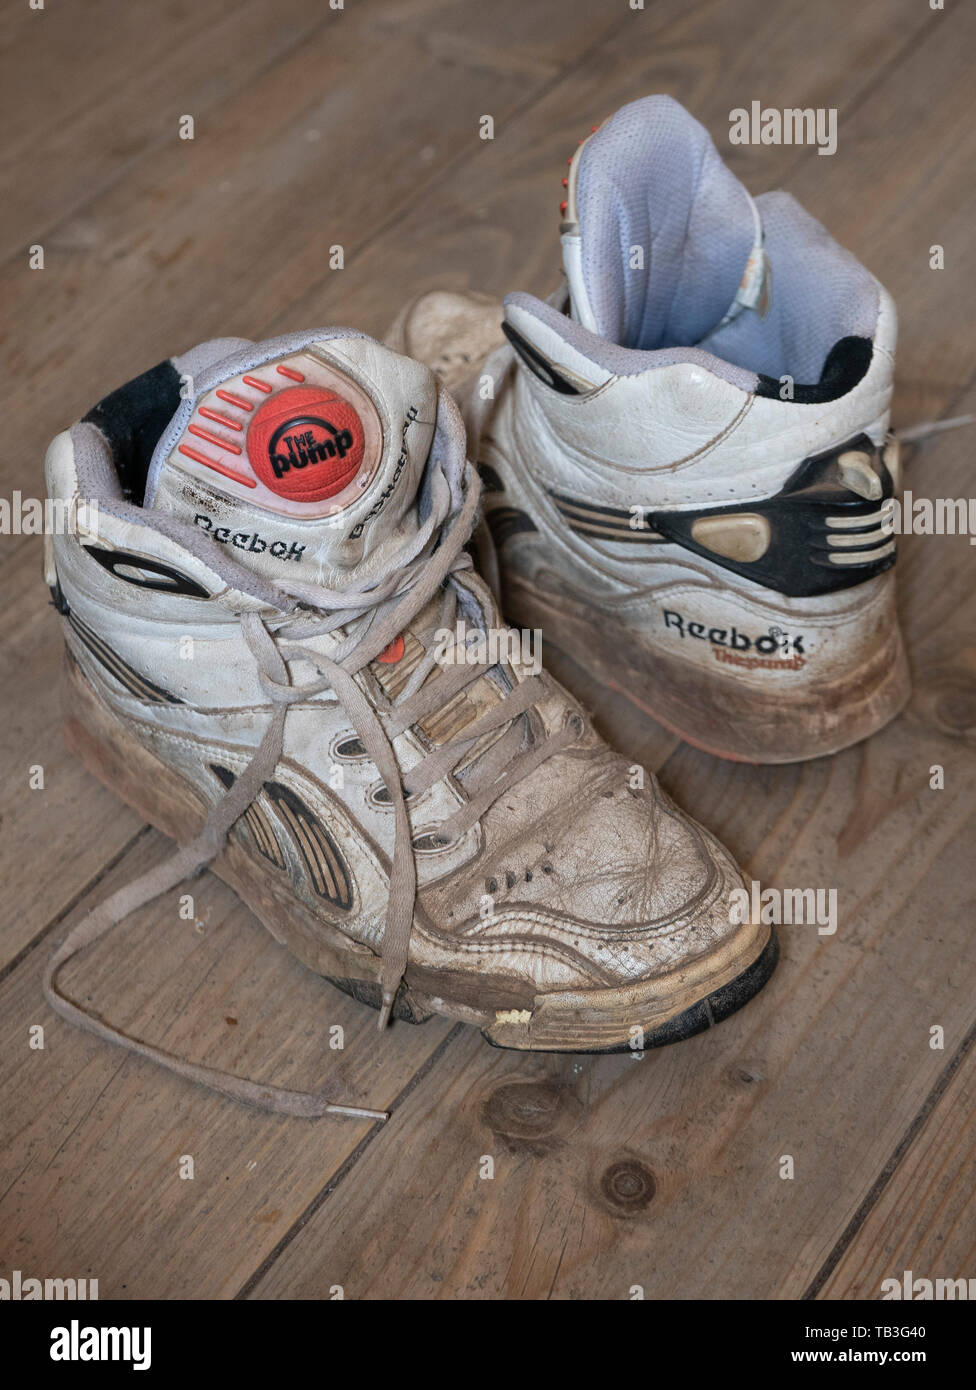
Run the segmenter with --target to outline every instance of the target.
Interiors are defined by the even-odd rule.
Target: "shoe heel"
[[[62,684],[62,733],[67,746],[93,776],[135,810],[147,822],[178,842],[186,842],[202,828],[208,808],[189,784],[127,732],[101,702],[66,647]]]
[[[891,614],[882,634],[861,662],[834,678],[789,691],[763,690],[644,646],[634,634],[604,615],[595,623],[592,611],[568,596],[541,585],[537,577],[532,586],[510,577],[505,594],[506,618],[518,626],[541,629],[544,637],[679,737],[703,750],[728,760],[761,763],[788,763],[829,755],[869,737],[897,716],[911,695],[910,673],[891,594]]]

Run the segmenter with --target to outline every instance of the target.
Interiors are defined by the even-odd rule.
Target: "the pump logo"
[[[279,427],[272,436],[268,446],[269,461],[276,477],[280,479],[291,469],[299,469],[337,457],[342,460],[353,447],[353,436],[348,428],[337,429],[330,421],[310,416],[304,416],[287,422]]]
[[[362,466],[365,448],[364,426],[353,404],[335,391],[324,386],[288,387],[269,397],[256,412],[247,433],[247,456],[257,478],[275,495],[297,502],[316,503],[336,497],[353,483]]]

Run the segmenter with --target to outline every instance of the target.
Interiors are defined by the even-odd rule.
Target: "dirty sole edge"
[[[743,1007],[759,993],[773,974],[779,958],[778,938],[774,927],[765,948],[741,974],[644,1035],[642,1049],[633,1049],[629,1042],[602,1048],[572,1049],[576,1055],[601,1055],[653,1049],[680,1042],[705,1031],[723,1021]],[[493,1047],[506,1050],[520,1050],[494,1040],[482,1029],[483,1038]],[[533,1052],[562,1053],[566,1049],[548,1048],[534,1048]]]

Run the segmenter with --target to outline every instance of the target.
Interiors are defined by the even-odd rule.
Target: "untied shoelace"
[[[274,627],[255,611],[239,615],[245,639],[257,663],[260,682],[272,705],[272,715],[252,759],[222,798],[213,805],[199,834],[160,864],[109,896],[74,928],[51,959],[44,977],[44,993],[54,1009],[70,1022],[211,1089],[264,1110],[311,1118],[325,1114],[385,1120],[388,1112],[334,1102],[332,1084],[316,1092],[295,1091],[261,1083],[181,1058],[122,1032],[81,1007],[58,989],[55,977],[66,962],[141,907],[203,869],[220,853],[233,826],[273,777],[283,749],[287,709],[331,689],[348,716],[391,796],[395,828],[387,913],[380,946],[381,1030],[386,1026],[406,968],[417,893],[416,865],[407,800],[454,771],[482,736],[509,727],[473,765],[485,765],[466,786],[468,800],[436,830],[448,841],[464,833],[502,795],[549,757],[579,738],[583,721],[574,714],[560,730],[526,750],[518,718],[549,692],[551,683],[544,673],[516,682],[489,710],[462,728],[458,737],[428,752],[410,772],[410,792],[404,791],[393,739],[484,674],[490,664],[465,662],[428,683],[437,656],[429,647],[397,699],[379,711],[356,678],[432,600],[440,588],[445,589],[436,627],[451,627],[458,597],[454,577],[472,566],[464,548],[473,525],[481,488],[476,472],[466,464],[464,503],[450,516],[450,490],[441,469],[432,472],[430,515],[387,573],[364,589],[340,591],[321,586],[289,585],[286,592],[305,608]],[[319,678],[303,685],[291,684],[288,666],[294,660],[312,664]],[[308,640],[344,629],[345,633],[329,654],[309,648]]]

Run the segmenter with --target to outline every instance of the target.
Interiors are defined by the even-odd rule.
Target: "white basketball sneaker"
[[[498,546],[505,612],[512,622],[536,628],[688,741],[725,757],[761,762],[792,761],[830,753],[874,733],[900,710],[909,695],[909,676],[895,611],[895,541],[882,523],[898,481],[897,444],[887,436],[896,332],[895,308],[882,286],[786,193],[752,198],[723,163],[706,131],[669,97],[650,97],[623,108],[582,143],[570,163],[561,229],[565,285],[548,303],[521,292],[507,296],[503,312],[448,294],[429,295],[400,314],[390,341],[433,365],[465,401],[471,450],[483,473],[486,513]],[[485,360],[484,342],[508,340]]]
[[[777,949],[770,928],[733,911],[743,879],[726,850],[667,801],[654,779],[614,753],[593,733],[578,707],[501,625],[492,597],[465,550],[480,494],[456,407],[430,371],[359,334],[335,329],[261,343],[219,341],[162,364],[109,396],[47,451],[48,494],[65,508],[84,501],[76,531],[51,537],[45,564],[67,647],[66,735],[89,768],[182,846],[171,860],[112,897],[72,932],[47,971],[48,999],[70,1020],[244,1101],[297,1114],[365,1113],[321,1094],[286,1092],[171,1057],[96,1019],[59,991],[56,972],[70,956],[143,904],[210,862],[279,940],[346,992],[413,1022],[437,1013],[476,1024],[493,1044],[520,1049],[588,1051],[651,1047],[705,1029],[751,997],[771,973]]]

